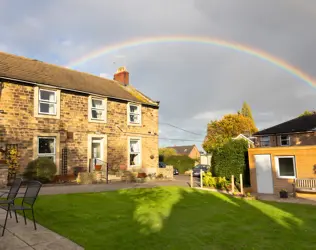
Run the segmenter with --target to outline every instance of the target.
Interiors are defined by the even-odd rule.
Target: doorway
[[[255,165],[256,171],[257,187],[257,191],[258,193],[267,194],[273,194],[274,192],[273,184],[272,171],[271,157],[270,154],[265,154],[261,155],[255,155]]]

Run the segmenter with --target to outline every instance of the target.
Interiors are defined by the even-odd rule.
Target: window
[[[55,91],[52,91],[40,89],[39,92],[39,113],[42,114],[52,115],[56,115],[56,106],[57,102],[56,93]]]
[[[293,156],[278,156],[276,157],[275,158],[276,168],[278,173],[278,177],[281,178],[289,178],[287,179],[295,178],[296,174],[295,167],[295,157]]]
[[[88,116],[89,122],[106,123],[107,115],[107,100],[105,97],[104,99],[90,96],[88,100]]]
[[[268,136],[262,136],[264,137],[260,137],[260,144],[262,147],[266,147],[270,146],[270,137]]]
[[[129,142],[129,165],[132,166],[140,166],[141,164],[141,140],[139,139],[130,139]]]
[[[140,125],[141,123],[141,105],[131,104],[129,104],[128,107],[128,123],[131,124]]]
[[[38,157],[45,157],[50,159],[54,161],[55,163],[56,151],[56,138],[54,137],[38,137]]]
[[[91,119],[100,120],[105,120],[105,101],[100,99],[96,99],[92,98],[91,101]]]
[[[290,137],[287,135],[281,135],[280,138],[280,145],[283,146],[289,146],[290,144]]]

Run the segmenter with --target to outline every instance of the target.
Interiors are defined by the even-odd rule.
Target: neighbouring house
[[[29,161],[39,157],[48,157],[56,163],[59,175],[72,172],[74,167],[81,167],[91,172],[97,159],[98,164],[124,165],[130,168],[158,168],[158,118],[159,102],[154,101],[137,90],[129,83],[129,72],[123,67],[119,68],[112,80],[27,58],[0,52],[0,144],[3,148],[6,144],[17,144],[20,156],[19,165],[23,169]]]
[[[211,162],[212,154],[207,154],[203,153],[205,154],[201,154],[200,159],[200,164],[204,164],[209,165],[211,166]]]
[[[254,135],[258,140],[255,148],[248,149],[251,187],[253,192],[271,194],[276,194],[282,189],[286,189],[291,193],[293,190],[293,184],[295,180],[304,178],[311,179],[316,178],[316,137],[314,131],[316,127],[316,115],[299,117],[275,126],[255,133]]]
[[[253,148],[254,146],[254,142],[255,138],[254,137],[250,137],[249,135],[249,137],[243,134],[239,134],[239,135],[233,138],[233,140],[239,139],[243,139],[247,141],[248,142],[248,146],[249,148]]]
[[[267,147],[290,146],[295,146],[316,145],[316,113],[311,115],[301,116],[285,122],[266,129],[260,131],[252,135],[256,138],[255,143],[255,147]]]
[[[200,153],[196,145],[190,145],[188,146],[179,146],[167,147],[174,149],[178,155],[184,155],[190,157],[191,159],[195,159],[195,160],[200,158]]]

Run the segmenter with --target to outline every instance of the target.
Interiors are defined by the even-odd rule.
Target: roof
[[[166,148],[171,148],[175,150],[177,154],[184,155],[189,155],[191,151],[192,151],[195,146],[196,145],[190,145],[188,146],[178,146],[168,147]]]
[[[248,137],[242,134],[239,134],[239,135],[233,138],[234,139],[243,139],[248,141],[248,142],[253,144],[254,142],[251,137]]]
[[[316,114],[312,114],[312,115],[301,116],[285,122],[269,128],[260,131],[254,134],[254,136],[268,135],[273,134],[285,134],[301,132],[311,132],[316,131]]]
[[[94,94],[122,100],[138,102],[156,106],[158,106],[158,103],[145,96],[130,85],[126,86],[126,87],[116,81],[86,73],[47,63],[36,60],[1,52],[0,53],[0,79],[7,79],[17,81],[23,81],[34,84],[41,84],[55,87],[62,89],[76,91],[90,94]]]

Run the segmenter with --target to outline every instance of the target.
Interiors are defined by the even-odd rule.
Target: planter
[[[284,191],[280,191],[279,194],[280,194],[280,198],[288,198],[288,192]]]
[[[102,167],[102,165],[95,165],[95,169],[96,171],[100,171]]]
[[[147,176],[147,174],[145,173],[138,173],[137,179],[138,178],[146,178]]]

